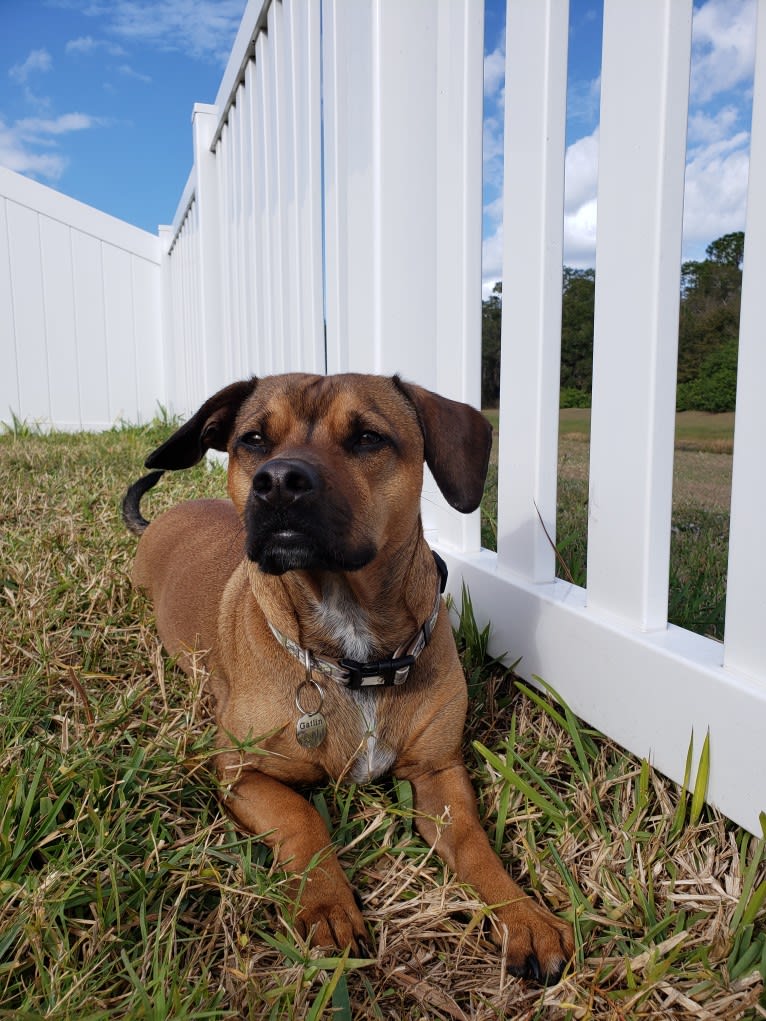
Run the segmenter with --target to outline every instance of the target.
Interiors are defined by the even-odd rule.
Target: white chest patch
[[[331,639],[340,645],[346,657],[364,662],[369,656],[373,640],[367,624],[366,616],[355,601],[342,590],[334,588],[324,592],[322,602],[315,611],[318,624],[327,632]]]
[[[341,587],[329,586],[322,592],[322,601],[315,611],[319,625],[342,649],[347,658],[363,662],[369,659],[373,648],[373,638],[368,625],[366,616],[353,598]],[[356,783],[367,783],[389,771],[396,757],[396,753],[381,742],[378,733],[378,713],[379,695],[372,691],[357,690],[345,693],[353,705],[359,720],[359,742],[358,749],[345,774],[347,779]]]
[[[348,771],[347,776],[351,781],[362,784],[369,782],[389,771],[395,760],[395,752],[379,740],[377,733],[378,722],[377,717],[378,702],[375,692],[354,691],[349,693],[357,706],[362,724],[362,731],[359,750]]]

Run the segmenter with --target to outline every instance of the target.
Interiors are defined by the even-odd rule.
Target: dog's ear
[[[445,398],[414,384],[406,383],[394,376],[395,384],[414,406],[423,433],[425,460],[440,490],[451,506],[463,513],[469,513],[479,507],[485,483],[492,441],[492,427],[482,414],[469,405]]]
[[[198,411],[165,442],[148,456],[145,462],[147,468],[172,470],[189,468],[198,463],[208,449],[226,450],[229,437],[241,405],[254,390],[258,380],[254,377],[249,380],[234,383],[222,389],[207,400]]]

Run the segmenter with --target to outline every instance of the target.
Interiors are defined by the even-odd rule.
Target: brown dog
[[[319,815],[292,787],[330,779],[364,782],[390,771],[413,784],[418,829],[463,880],[478,892],[508,931],[508,965],[517,975],[557,981],[574,950],[570,927],[525,895],[506,873],[482,829],[460,748],[468,695],[446,611],[441,602],[442,572],[421,531],[420,500],[424,459],[448,502],[463,513],[476,509],[482,496],[492,431],[478,411],[392,377],[290,374],[231,384],[208,400],[197,413],[146,460],[147,468],[180,469],[197,464],[208,448],[229,451],[228,489],[231,500],[198,500],[177,505],[149,525],[139,514],[140,497],[162,474],[148,475],[129,489],[122,508],[127,525],[141,535],[133,579],[152,598],[163,645],[189,670],[193,653],[204,649],[218,725],[217,769],[227,788],[227,807],[244,830],[263,837],[283,867],[296,872],[297,925],[317,945],[364,947],[365,924]]]

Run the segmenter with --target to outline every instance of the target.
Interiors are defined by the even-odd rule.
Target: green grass
[[[363,788],[328,785],[310,795],[342,846],[341,861],[361,898],[377,951],[374,959],[361,961],[308,949],[292,930],[281,876],[259,842],[237,832],[220,807],[210,763],[213,734],[198,681],[181,673],[161,651],[149,610],[128,583],[135,542],[119,521],[118,500],[148,451],[169,431],[161,426],[89,436],[41,436],[23,428],[0,438],[0,895],[0,1018],[105,1021],[113,1019],[336,1018],[433,1019],[719,1018],[762,1017],[766,935],[764,845],[704,806],[705,762],[683,791],[576,719],[552,692],[528,687],[486,656],[487,632],[476,626],[467,599],[454,619],[471,694],[465,748],[486,830],[501,857],[524,887],[572,920],[577,934],[577,968],[552,990],[544,991],[508,977],[482,923],[487,912],[429,851],[414,830],[410,785],[389,780]],[[201,468],[167,477],[147,501],[150,514],[185,497],[223,492],[223,472]]]
[[[729,521],[728,508],[734,416],[686,412],[677,415],[676,436],[676,475],[672,522],[668,617],[671,623],[722,641],[724,632]],[[587,579],[588,461],[589,409],[563,409],[560,414],[560,452],[556,544],[559,557],[556,574],[584,587]],[[487,548],[496,549],[497,491],[496,455],[492,460],[482,506],[482,542]],[[498,433],[498,411],[484,412]]]

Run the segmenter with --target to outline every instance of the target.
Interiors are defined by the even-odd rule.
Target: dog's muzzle
[[[354,541],[353,514],[344,494],[335,489],[330,500],[320,468],[305,459],[276,457],[263,463],[253,475],[251,495],[246,512],[247,556],[266,573],[279,575],[291,570],[327,569],[337,571],[358,570],[371,561],[376,554],[375,544],[360,536]]]

